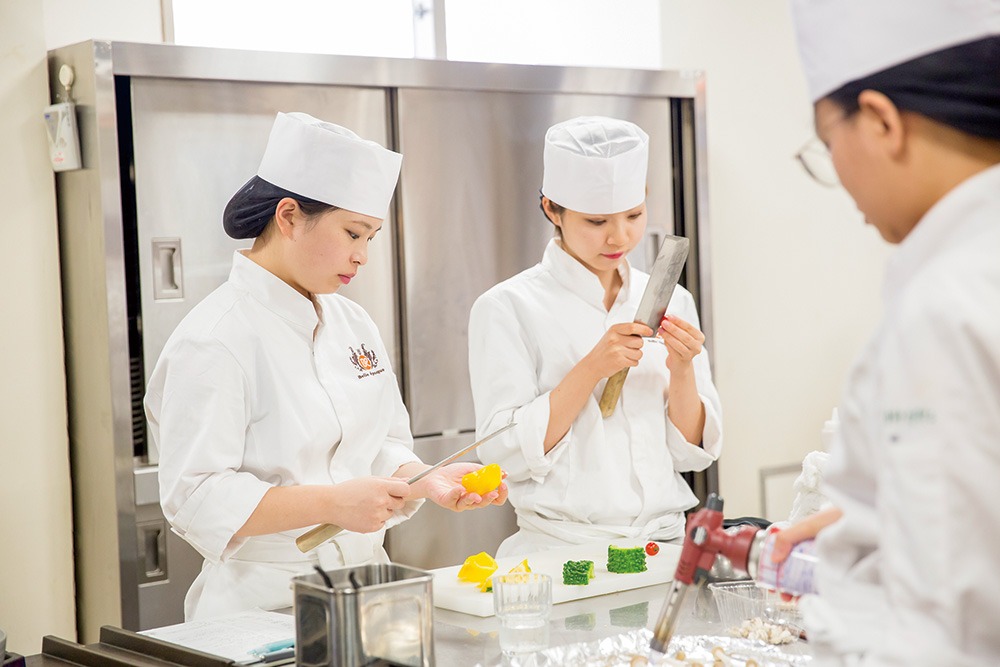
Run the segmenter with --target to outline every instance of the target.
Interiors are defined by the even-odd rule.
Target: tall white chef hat
[[[648,135],[636,125],[628,121],[596,116],[584,116],[561,122],[549,128],[546,134],[543,157],[544,166],[542,194],[560,206],[583,213],[597,215],[616,213],[630,209],[642,203],[646,196],[646,179],[648,159]]]
[[[1000,33],[1000,0],[791,0],[793,21],[811,98],[814,102],[852,81],[933,52]]]
[[[257,174],[261,179],[298,195],[368,216],[384,219],[399,175],[402,156],[371,141],[363,139],[350,130],[335,124],[322,121],[302,112],[284,113],[278,112]]]

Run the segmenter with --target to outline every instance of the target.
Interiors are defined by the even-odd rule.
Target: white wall
[[[725,442],[720,468],[720,485],[728,516],[758,514],[758,469],[800,461],[806,453],[820,447],[820,430],[836,403],[849,364],[877,322],[880,312],[881,274],[890,249],[863,220],[845,191],[814,184],[792,157],[812,133],[812,111],[798,59],[786,0],[662,0],[663,68],[692,68],[706,71],[710,218],[715,320],[714,358],[717,384],[723,399]]]
[[[161,41],[160,0],[48,0],[42,1],[0,0],[0,201],[6,202],[0,258],[0,284],[5,285],[0,316],[0,393],[0,543],[0,626],[8,635],[8,650],[23,654],[39,653],[42,635],[51,634],[74,640],[76,635],[72,548],[72,525],[59,270],[58,241],[53,173],[49,164],[42,110],[49,102],[46,50],[93,37],[137,41]]]
[[[0,0],[0,171],[0,201],[6,202],[0,251],[0,284],[4,284],[0,332],[0,470],[3,474],[0,494],[0,626],[8,635],[8,650],[24,654],[39,651],[43,633],[75,638],[70,487],[54,179],[49,163],[42,111],[49,101],[41,4],[16,0]]]
[[[163,42],[161,0],[42,0],[44,11],[45,45],[50,49],[91,39],[143,42]]]

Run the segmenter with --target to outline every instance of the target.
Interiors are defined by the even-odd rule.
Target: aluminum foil
[[[781,647],[741,638],[702,635],[680,636],[672,638],[666,660],[658,655],[651,657],[650,642],[652,634],[647,628],[596,641],[551,648],[536,653],[520,656],[510,656],[508,664],[513,667],[621,667],[693,665],[698,664],[708,667],[716,664],[715,648],[720,646],[727,656],[727,667],[744,667],[755,662],[761,667],[797,667],[811,664],[811,656],[792,653]],[[673,661],[680,651],[684,654],[684,661]]]

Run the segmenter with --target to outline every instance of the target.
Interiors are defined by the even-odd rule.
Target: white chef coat
[[[818,537],[819,564],[817,578],[820,596],[803,601],[813,647],[832,664],[969,666],[1000,664],[1000,581],[996,575],[1000,558],[1000,216],[1000,165],[964,181],[936,203],[903,241],[888,265],[884,287],[885,317],[849,375],[840,409],[841,427],[825,472],[828,496],[845,514]],[[830,658],[829,654],[865,653],[864,657]]]
[[[279,278],[238,252],[228,281],[190,311],[167,341],[150,379],[145,400],[150,435],[160,452],[159,474],[161,505],[171,528],[205,557],[205,563],[184,604],[187,621],[255,608],[274,608],[291,605],[290,577],[322,564],[325,568],[387,560],[382,549],[384,530],[369,534],[345,532],[310,554],[302,554],[293,543],[306,529],[248,538],[234,538],[270,487],[303,484],[333,484],[368,475],[391,476],[400,466],[415,461],[409,423],[387,352],[374,323],[360,306],[339,295],[316,295],[318,308]],[[413,514],[421,502],[409,502],[385,526],[392,526]]]
[[[679,472],[706,469],[721,453],[721,408],[705,351],[693,358],[697,388],[705,407],[704,447],[688,442],[666,415],[667,349],[660,341],[646,339],[640,364],[631,368],[614,415],[603,419],[598,402],[607,381],[600,381],[564,438],[546,454],[542,446],[549,419],[549,394],[614,324],[633,321],[649,276],[624,262],[619,268],[623,284],[609,312],[603,305],[605,291],[598,277],[551,240],[539,264],[493,287],[476,300],[469,319],[470,369],[478,432],[481,436],[514,420],[519,425],[477,449],[481,461],[500,464],[508,473],[509,498],[516,510],[520,531],[504,542],[497,556],[519,555],[548,548],[608,539],[672,539],[683,535],[684,511],[698,502]],[[678,285],[667,311],[699,327],[695,303],[690,293]]]

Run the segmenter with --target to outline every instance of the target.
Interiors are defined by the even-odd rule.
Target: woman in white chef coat
[[[884,314],[879,327],[849,373],[840,407],[840,428],[824,473],[827,494],[837,507],[780,532],[781,558],[793,542],[818,534],[817,595],[802,600],[812,646],[823,665],[1000,665],[1000,584],[995,572],[1000,559],[1000,281],[1000,5],[996,1],[902,0],[795,0],[792,11],[815,114],[815,126],[843,186],[884,239],[899,246],[887,267],[883,288]],[[824,173],[812,155],[803,161],[816,176]]]
[[[192,620],[257,608],[271,609],[291,605],[290,578],[319,564],[327,568],[387,561],[382,545],[385,529],[410,517],[426,498],[456,511],[505,501],[505,486],[482,497],[464,491],[458,479],[476,465],[452,463],[410,487],[403,480],[427,468],[413,453],[408,419],[386,349],[372,320],[359,305],[334,293],[353,279],[367,261],[367,247],[381,227],[398,177],[401,156],[336,125],[299,113],[277,114],[258,172],[228,203],[223,224],[230,237],[254,239],[252,248],[235,253],[230,279],[189,312],[169,339],[150,378],[145,404],[151,435],[160,453],[159,473],[162,509],[172,528],[206,558],[185,600],[185,619]],[[308,555],[300,552],[293,542],[306,528],[328,522],[346,530]]]
[[[632,322],[649,275],[632,267],[626,258],[641,240],[646,226],[646,180],[649,138],[642,129],[627,121],[601,117],[580,117],[552,126],[545,137],[541,208],[556,230],[539,264],[493,287],[476,300],[469,319],[470,367],[478,433],[485,433],[514,420],[518,426],[478,449],[481,461],[498,463],[509,473],[510,498],[516,509],[519,531],[500,546],[498,556],[519,555],[562,546],[617,539],[668,540],[683,536],[684,511],[698,502],[680,472],[702,470],[718,457],[721,447],[721,412],[692,294],[678,285],[658,333]],[[614,415],[603,419],[598,403],[607,378],[626,367],[631,368]]]

